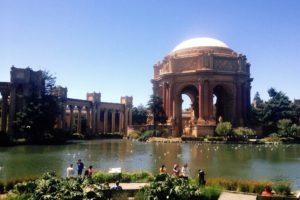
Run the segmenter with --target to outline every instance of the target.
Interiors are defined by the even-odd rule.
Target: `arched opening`
[[[185,87],[181,90],[180,97],[181,102],[180,107],[180,113],[179,118],[180,116],[179,123],[180,127],[179,128],[180,135],[192,135],[192,130],[198,118],[198,112],[199,114],[198,107],[198,91],[196,87],[192,85],[190,85]]]
[[[229,121],[231,122],[232,111],[233,105],[232,96],[229,90],[225,87],[221,85],[218,85],[214,87],[213,92],[214,97],[213,100],[214,107],[213,111],[214,117],[217,123],[221,121]]]

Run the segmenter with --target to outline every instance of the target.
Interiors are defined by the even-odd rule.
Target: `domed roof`
[[[205,37],[202,37],[198,38],[194,38],[184,41],[175,47],[172,51],[173,52],[184,49],[192,48],[197,47],[216,47],[229,48],[224,42],[211,38]]]

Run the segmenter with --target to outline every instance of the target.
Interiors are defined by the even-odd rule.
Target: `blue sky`
[[[252,86],[252,98],[257,90],[263,99],[268,100],[267,88],[273,87],[286,93],[291,99],[300,98],[300,92],[298,88],[300,84],[300,65],[298,60],[300,56],[300,0],[253,0],[249,1],[237,0],[171,0],[166,1],[154,0],[78,0],[35,0],[0,0],[0,81],[9,81],[10,66],[23,67],[29,66],[35,70],[40,69],[45,69],[57,76],[57,84],[68,87],[68,97],[86,99],[86,92],[102,92],[102,101],[111,102],[119,102],[121,95],[134,96],[134,105],[146,104],[152,91],[150,80],[153,76],[153,65],[163,58],[178,44],[185,40],[196,37],[212,37],[224,42],[235,51],[246,55],[251,65],[251,75],[254,79]]]

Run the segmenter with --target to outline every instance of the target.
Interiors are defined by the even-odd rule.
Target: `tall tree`
[[[142,125],[147,123],[147,118],[148,114],[146,106],[145,108],[142,104],[137,107],[133,107],[132,110],[132,120],[134,125]]]
[[[258,93],[255,95],[254,100],[256,102],[256,106],[252,107],[254,119],[254,122],[258,123],[262,125],[266,128],[266,132],[270,133],[279,131],[278,130],[278,126],[277,125],[280,120],[285,119],[289,121],[293,124],[294,123],[298,123],[298,122],[300,115],[300,109],[292,102],[289,99],[283,92],[279,91],[279,92],[274,89],[275,88],[270,88],[268,91],[269,97],[270,97],[268,101],[264,102],[261,100]]]
[[[165,124],[167,119],[167,117],[163,107],[163,103],[161,97],[155,95],[151,95],[150,98],[150,100],[148,102],[148,109],[152,115],[153,117],[154,129],[156,129],[158,123]]]

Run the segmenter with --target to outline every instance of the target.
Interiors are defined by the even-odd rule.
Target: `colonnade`
[[[82,122],[84,118],[86,121],[86,131],[91,134],[96,133],[104,134],[117,132],[122,133],[127,133],[127,126],[132,124],[132,113],[131,108],[126,107],[124,104],[116,104],[110,103],[114,106],[101,106],[101,101],[95,105],[76,105],[73,103],[65,106],[65,113],[62,119],[64,121],[60,124],[65,124],[64,128],[72,132],[74,127],[75,122],[77,122],[75,128],[77,133],[82,133],[83,129],[81,121]]]

